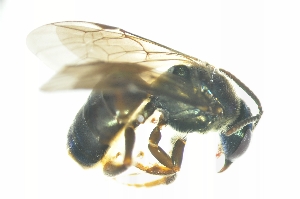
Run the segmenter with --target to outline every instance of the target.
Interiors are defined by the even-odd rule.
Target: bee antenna
[[[257,120],[258,122],[261,116],[261,114],[257,114],[257,115],[250,117],[240,121],[230,128],[225,134],[227,136],[229,136],[233,134],[244,127],[245,126],[251,123],[255,122],[255,127],[257,123]]]
[[[235,76],[229,72],[223,69],[218,69],[225,74],[230,78],[235,81],[236,84],[240,87],[254,100],[257,105],[259,110],[259,114],[262,115],[263,112],[262,107],[260,101],[254,93],[242,82]]]
[[[239,122],[229,129],[225,134],[228,136],[232,134],[238,130],[242,128],[248,124],[255,122],[254,127],[256,126],[263,113],[262,107],[260,101],[254,93],[240,80],[235,76],[229,72],[223,69],[219,69],[219,71],[223,72],[225,74],[230,78],[241,88],[252,98],[257,105],[258,107],[259,113],[255,116],[245,119]]]

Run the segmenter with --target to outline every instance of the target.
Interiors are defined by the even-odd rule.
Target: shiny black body
[[[247,150],[253,130],[258,123],[263,113],[262,107],[259,100],[255,95],[243,82],[226,70],[217,68],[194,57],[116,27],[96,23],[79,21],[68,21],[48,24],[38,28],[28,35],[27,44],[30,50],[58,73],[40,89],[47,91],[52,91],[72,89],[93,89],[86,103],[77,114],[68,134],[68,145],[69,154],[83,167],[90,168],[96,165],[102,166],[103,172],[110,176],[117,176],[130,168],[136,169],[140,172],[161,177],[152,181],[142,182],[135,186],[152,186],[171,183],[180,169],[188,134],[194,132],[202,134],[217,130],[220,134],[220,142],[217,156],[225,155],[225,162],[220,172],[226,170],[234,160],[240,156]],[[146,143],[141,142],[151,156],[151,162],[138,161],[144,157],[144,149],[133,156],[138,130],[147,121],[152,124],[146,138]],[[233,85],[238,86],[257,104],[258,113],[252,113],[246,102],[237,95]],[[162,136],[170,140],[171,149],[165,150],[165,141],[160,143]],[[122,149],[109,150],[120,147],[114,145],[123,142]],[[153,116],[158,112],[160,116]],[[172,127],[166,131],[167,127]]]
[[[227,76],[221,72],[216,72],[212,77],[207,68],[189,67],[181,65],[170,68],[167,73],[161,75],[164,77],[170,75],[184,86],[177,88],[165,81],[165,78],[158,78],[152,85],[152,87],[159,87],[163,90],[173,90],[176,92],[181,89],[183,90],[179,92],[189,92],[190,87],[184,87],[193,85],[193,87],[212,95],[212,102],[217,99],[223,110],[221,114],[214,114],[208,111],[203,111],[199,109],[194,105],[188,104],[167,95],[149,96],[150,102],[146,105],[141,114],[147,116],[151,115],[156,109],[160,110],[163,114],[165,122],[176,130],[182,132],[190,133],[194,132],[205,133],[211,130],[216,130],[221,131],[220,136],[221,142],[227,163],[239,156],[247,149],[250,141],[250,137],[253,125],[249,124],[230,136],[226,136],[224,133],[235,124],[244,119],[252,116],[251,112],[244,102],[237,97]],[[117,101],[120,97],[120,93],[106,93],[98,90],[94,90],[83,107],[76,116],[74,123],[71,127],[68,136],[68,144],[69,150],[75,160],[83,166],[91,166],[99,161],[104,156],[116,134],[126,124],[118,122],[118,111],[116,107]],[[130,113],[148,96],[143,92],[131,92],[128,90],[121,93],[123,106],[127,107]],[[206,90],[203,91],[204,86]]]
[[[73,157],[83,166],[91,166],[99,161],[105,154],[105,153],[110,146],[110,142],[125,124],[118,122],[116,105],[118,98],[117,94],[109,94],[96,90],[89,97],[85,105],[81,108],[76,117],[74,123],[71,127],[68,136],[68,144],[69,150]],[[130,112],[140,104],[142,100],[146,97],[144,93],[135,93],[126,92],[122,93],[124,101],[122,103],[127,107]]]

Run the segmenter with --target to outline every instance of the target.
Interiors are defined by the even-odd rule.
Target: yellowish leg
[[[117,164],[112,161],[107,162],[104,166],[103,171],[106,175],[111,176],[115,176],[125,171],[130,165],[131,167],[132,159],[132,153],[135,141],[135,133],[133,129],[134,128],[128,127],[125,131],[125,154],[124,159],[122,164]]]

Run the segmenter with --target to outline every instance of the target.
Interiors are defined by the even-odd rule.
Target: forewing
[[[27,40],[27,44],[30,50],[48,65],[52,68],[58,71],[64,66],[69,65],[87,64],[87,63],[100,61],[109,62],[123,62],[136,63],[154,68],[159,68],[166,69],[174,65],[182,64],[189,65],[205,65],[201,61],[172,49],[157,43],[138,36],[118,28],[101,24],[86,22],[59,22],[46,25],[36,29],[29,34]]]
[[[92,89],[107,92],[105,93],[114,92],[141,92],[153,95],[155,96],[164,95],[182,102],[197,106],[209,106],[210,101],[208,101],[203,93],[198,93],[195,96],[192,83],[181,84],[185,80],[180,77],[169,73],[160,73],[153,71],[151,67],[146,66],[133,63],[101,62],[101,61],[73,66],[66,66],[47,82],[41,89],[47,91],[52,91],[74,89]],[[163,84],[173,85],[173,89],[169,89],[159,84],[152,84],[158,77]]]
[[[58,72],[49,82],[42,87],[43,90],[52,91],[59,90],[85,88],[92,89],[97,85],[99,89],[113,92],[117,89],[134,89],[152,94],[161,94],[168,95],[188,103],[194,103],[191,97],[185,97],[189,95],[187,92],[183,97],[173,92],[151,87],[150,83],[161,74],[154,69],[165,71],[172,66],[181,64],[206,67],[207,63],[157,43],[115,27],[99,24],[87,22],[59,22],[43,26],[33,31],[28,35],[27,42],[29,49],[48,65]],[[165,77],[167,82],[174,84],[174,88],[182,86],[174,79]],[[116,81],[118,74],[120,78]],[[201,101],[198,96],[197,100]]]

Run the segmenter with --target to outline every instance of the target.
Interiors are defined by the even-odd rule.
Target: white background
[[[299,170],[299,99],[298,95],[299,75],[299,7],[296,1],[264,1],[260,0],[242,1],[159,1],[143,1],[123,0],[107,1],[87,0],[83,1],[61,0],[44,1],[40,0],[2,1],[0,3],[0,46],[1,116],[0,148],[1,162],[0,166],[1,198],[185,198],[220,198],[224,199],[249,198],[299,198],[298,188]],[[149,189],[128,187],[107,179],[100,175],[100,171],[83,170],[66,155],[66,135],[75,115],[87,98],[89,91],[73,91],[54,93],[42,93],[38,88],[54,74],[27,49],[25,41],[27,35],[31,30],[48,23],[69,20],[92,21],[119,27],[141,36],[145,37],[230,71],[242,80],[260,99],[265,112],[253,135],[251,146],[245,155],[234,163],[224,174],[216,174],[214,156],[217,146],[208,135],[190,135],[185,152],[185,157],[181,172],[175,183],[168,186],[161,186]]]

